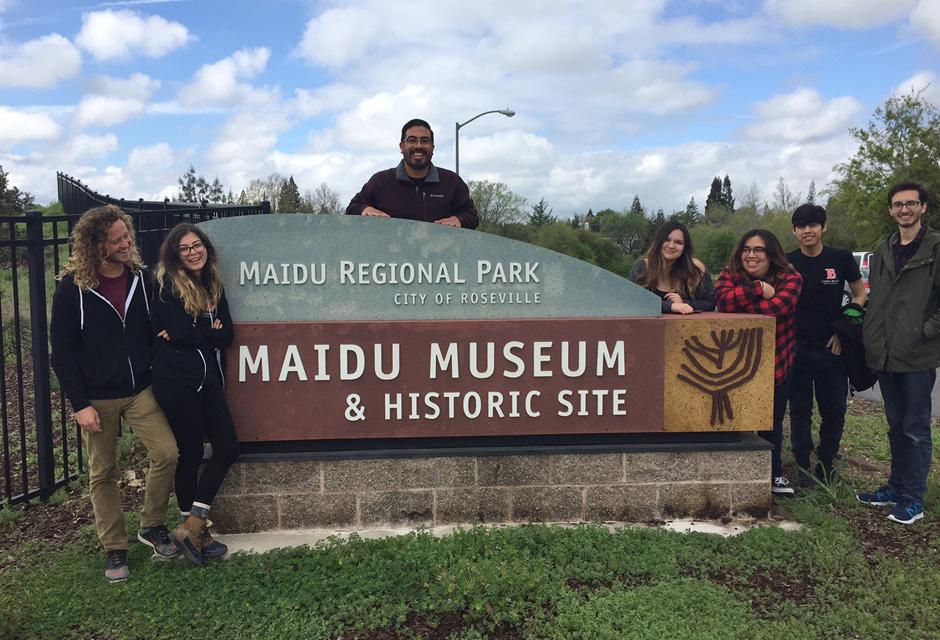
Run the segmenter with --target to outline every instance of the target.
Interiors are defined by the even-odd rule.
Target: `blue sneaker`
[[[890,520],[902,524],[911,524],[923,518],[923,505],[920,501],[904,497],[900,499],[893,509],[890,512],[887,517]]]
[[[893,505],[898,502],[899,498],[897,493],[887,486],[883,486],[873,492],[863,492],[856,495],[857,500],[861,503],[872,506],[880,506]]]

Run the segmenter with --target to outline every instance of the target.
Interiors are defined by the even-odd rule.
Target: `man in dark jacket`
[[[910,524],[923,517],[923,502],[931,459],[931,394],[940,360],[940,234],[927,228],[922,219],[928,208],[928,196],[923,187],[914,183],[902,183],[891,189],[888,196],[889,214],[898,225],[898,232],[878,244],[870,262],[870,300],[863,326],[867,365],[877,374],[889,427],[888,436],[891,453],[891,468],[888,483],[875,491],[857,494],[858,501],[870,505],[894,505],[887,518],[903,524]]]
[[[179,554],[179,548],[170,540],[164,523],[177,460],[177,447],[169,426],[151,391],[151,350],[154,337],[150,317],[153,290],[135,245],[131,218],[113,205],[88,210],[76,224],[72,233],[72,253],[62,270],[53,302],[51,324],[52,364],[62,389],[71,405],[88,449],[91,498],[98,537],[106,553],[105,577],[112,582],[126,580],[129,575],[127,560],[128,543],[120,497],[117,443],[121,421],[130,426],[147,449],[150,461],[138,539],[153,548],[157,555],[168,558]]]
[[[479,220],[467,186],[459,176],[453,172],[434,166],[431,162],[434,149],[434,135],[427,121],[414,118],[404,125],[401,132],[400,150],[403,158],[397,167],[376,173],[353,198],[346,210],[346,215],[359,215],[383,218],[399,218],[432,222],[449,226],[473,229],[478,226]]]

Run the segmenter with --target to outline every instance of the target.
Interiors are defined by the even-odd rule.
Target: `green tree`
[[[733,211],[732,207],[728,203],[725,199],[725,194],[723,190],[722,181],[717,175],[712,180],[709,193],[706,200],[703,222],[709,224],[720,225],[727,221]],[[728,188],[729,196],[733,200],[733,196],[730,196],[730,180],[728,180]]]
[[[320,184],[312,195],[308,194],[306,198],[306,210],[320,215],[341,215],[344,211],[340,199],[339,193],[331,189],[325,182]]]
[[[816,198],[816,188],[815,181],[811,179],[808,189],[807,194],[806,203],[811,204],[815,204]]]
[[[189,169],[178,179],[178,188],[177,200],[183,202],[188,202],[192,203],[197,201],[196,185],[197,177],[195,169],[192,164]]]
[[[470,181],[468,187],[479,217],[479,230],[497,233],[501,225],[513,222],[519,222],[525,219],[525,213],[526,199],[512,191],[505,183],[486,180]]]
[[[628,212],[619,213],[609,209],[602,210],[596,215],[595,219],[599,225],[601,235],[618,247],[623,253],[635,255],[644,251],[648,236],[650,224],[650,220],[646,217],[641,208],[637,211],[632,207]]]
[[[302,204],[300,193],[295,181],[291,175],[281,191],[278,200],[278,211],[282,213],[295,213],[301,210]]]
[[[549,207],[543,196],[537,204],[532,205],[532,212],[528,216],[528,224],[536,229],[557,222],[556,218],[552,215],[552,211]]]
[[[676,211],[670,216],[670,220],[681,223],[690,228],[698,224],[701,220],[701,216],[693,195],[684,211]]]
[[[537,232],[535,238],[535,244],[591,263],[596,265],[596,259],[592,250],[583,240],[580,234],[589,232],[580,231],[563,224],[553,224],[540,228]]]
[[[629,211],[632,214],[636,214],[645,215],[645,211],[640,201],[639,197],[635,194],[634,198]]]
[[[935,106],[916,92],[907,95],[890,97],[876,109],[866,128],[853,128],[850,132],[858,143],[858,149],[850,160],[835,167],[838,177],[833,183],[833,190],[829,205],[853,225],[853,234],[860,246],[869,248],[895,228],[887,212],[887,193],[893,184],[903,181],[919,182],[928,192],[932,204],[940,190],[940,114]]]
[[[33,196],[28,192],[22,191],[16,186],[11,184],[9,180],[9,175],[0,164],[0,215],[20,214],[35,206],[35,202]]]
[[[207,189],[206,199],[211,203],[225,203],[225,193],[224,186],[217,175]]]
[[[738,238],[738,234],[729,229],[710,226],[700,226],[691,231],[696,256],[706,265],[711,273],[715,274],[727,264]]]
[[[735,199],[732,188],[730,177],[726,174],[724,177],[722,182],[721,197],[722,204],[732,212],[735,210]]]

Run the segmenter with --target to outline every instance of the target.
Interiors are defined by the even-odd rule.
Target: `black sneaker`
[[[815,486],[815,479],[809,469],[809,462],[807,461],[805,466],[797,462],[797,467],[796,478],[798,486],[802,488],[807,488]]]
[[[129,570],[127,552],[126,550],[113,550],[106,552],[106,568],[104,574],[107,580],[111,583],[122,582],[127,580],[129,576]]]
[[[775,495],[788,496],[794,495],[794,490],[789,481],[785,476],[779,476],[772,479],[771,493]]]
[[[880,506],[893,505],[898,502],[899,496],[888,486],[883,486],[873,492],[861,492],[856,495],[857,499],[860,503],[872,506]]]
[[[137,536],[139,541],[149,546],[153,549],[155,557],[166,559],[170,559],[176,557],[180,552],[180,548],[169,537],[169,531],[165,525],[160,524],[150,527],[139,529]]]

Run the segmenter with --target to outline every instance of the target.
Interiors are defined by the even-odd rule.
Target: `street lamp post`
[[[459,132],[461,128],[467,125],[481,116],[493,113],[498,113],[512,118],[516,113],[511,109],[507,108],[505,109],[487,111],[480,113],[466,121],[462,123],[455,123],[455,173],[459,176]]]

